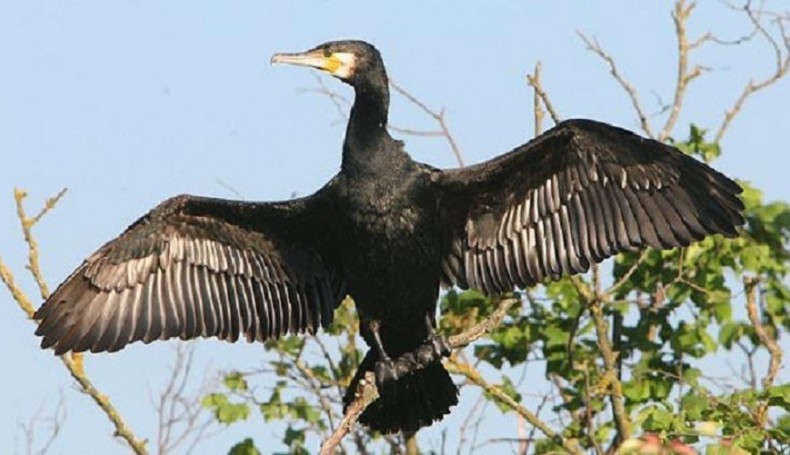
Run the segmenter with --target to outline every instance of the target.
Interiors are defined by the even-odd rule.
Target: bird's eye
[[[326,59],[327,58],[331,57],[332,53],[328,48],[325,48],[323,51],[323,55]]]

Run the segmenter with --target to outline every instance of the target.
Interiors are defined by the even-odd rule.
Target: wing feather
[[[453,225],[442,272],[454,285],[477,288],[488,293],[501,292],[588,270],[591,265],[620,252],[643,247],[668,248],[687,245],[710,234],[737,235],[737,229],[744,221],[741,213],[744,207],[738,196],[742,190],[738,184],[704,164],[665,144],[642,138],[623,129],[588,120],[573,120],[562,123],[529,143],[491,161],[467,168],[441,172],[436,181],[448,214],[447,224]]]
[[[314,332],[318,327],[331,323],[333,310],[343,297],[343,279],[323,258],[313,240],[318,225],[312,220],[303,200],[269,204],[244,203],[188,196],[182,196],[166,201],[129,227],[121,236],[109,242],[88,258],[50,297],[36,313],[43,347],[53,347],[58,354],[66,352],[117,350],[136,340],[147,342],[175,337],[189,339],[201,336],[235,341],[242,337],[248,340],[264,340],[290,333]]]

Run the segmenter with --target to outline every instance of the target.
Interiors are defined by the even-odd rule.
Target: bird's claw
[[[439,335],[432,335],[429,340],[435,354],[434,360],[444,357],[448,357],[452,352],[452,348],[447,337]]]
[[[395,381],[399,378],[408,373],[408,371],[404,371],[404,362],[397,362],[387,358],[387,359],[376,361],[374,368],[374,372],[377,386],[380,387],[391,381]]]
[[[417,370],[424,368],[445,357],[450,355],[452,350],[447,337],[432,335],[426,342],[413,352],[406,353],[394,360],[390,358],[377,361],[374,368],[374,373],[376,378],[377,386],[381,386],[390,381],[394,381]]]

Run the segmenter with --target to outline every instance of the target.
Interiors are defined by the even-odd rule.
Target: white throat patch
[[[331,55],[340,62],[340,66],[330,74],[342,79],[348,79],[354,74],[357,62],[356,54],[344,52],[338,52]]]

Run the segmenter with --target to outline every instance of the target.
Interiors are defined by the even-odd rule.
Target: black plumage
[[[285,202],[253,203],[181,195],[162,203],[92,255],[58,288],[36,313],[43,347],[53,347],[56,353],[71,351],[117,351],[132,341],[215,336],[227,340],[263,340],[289,333],[312,333],[332,320],[333,310],[347,293],[354,297],[361,320],[361,335],[372,348],[363,361],[356,377],[418,347],[433,335],[439,284],[478,289],[490,295],[584,271],[612,254],[645,246],[664,248],[684,246],[714,232],[734,237],[743,221],[739,185],[723,175],[669,146],[590,119],[565,121],[530,142],[488,162],[461,169],[441,170],[413,161],[386,129],[389,99],[387,76],[379,54],[372,45],[358,41],[329,42],[302,54],[278,54],[272,61],[310,66],[325,70],[354,87],[355,97],[344,142],[341,172],[312,196]],[[457,390],[439,361],[410,374],[380,383],[381,398],[368,408],[359,420],[379,431],[415,430],[441,418],[457,400]]]

